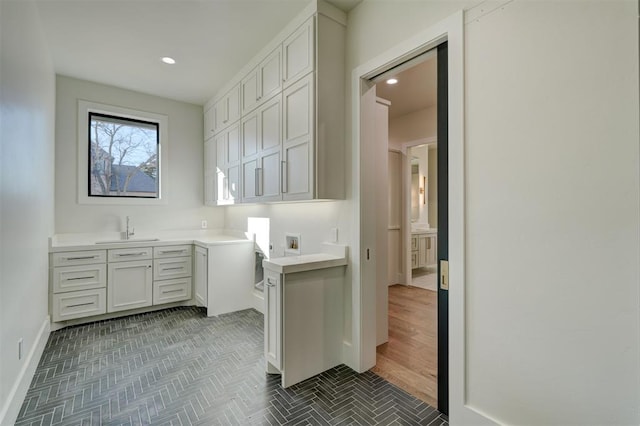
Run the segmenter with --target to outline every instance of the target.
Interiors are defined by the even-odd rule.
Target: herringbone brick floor
[[[15,425],[315,425],[447,425],[447,417],[370,372],[359,374],[345,366],[340,366],[287,389],[281,388],[279,375],[265,375],[263,349],[263,316],[252,309],[208,319],[198,307],[170,309],[68,328],[52,332]]]

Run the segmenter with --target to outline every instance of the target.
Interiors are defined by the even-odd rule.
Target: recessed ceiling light
[[[161,59],[163,63],[170,64],[174,64],[176,63],[175,59],[174,59],[170,57],[164,57]]]
[[[387,80],[386,83],[390,85],[396,84],[399,81],[395,78],[391,78]]]

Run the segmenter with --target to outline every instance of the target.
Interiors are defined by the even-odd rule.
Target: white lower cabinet
[[[413,269],[436,265],[437,263],[437,234],[433,233],[420,233],[411,235],[411,268]]]
[[[153,305],[153,299],[152,260],[141,260],[139,261],[118,262],[108,263],[107,298],[107,312],[114,312],[144,307]]]
[[[267,269],[264,276],[264,284],[265,314],[264,324],[265,350],[267,365],[267,372],[279,373],[282,368],[282,286],[280,274],[274,272]],[[278,371],[273,371],[272,366]]]

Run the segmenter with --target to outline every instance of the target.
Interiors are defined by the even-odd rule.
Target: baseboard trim
[[[10,426],[14,425],[39,362],[41,358],[50,333],[50,319],[47,315],[36,337],[35,343],[31,348],[20,372],[9,394],[6,402],[0,413],[0,426]]]

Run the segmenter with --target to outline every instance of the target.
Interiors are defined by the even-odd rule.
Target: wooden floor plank
[[[437,293],[429,290],[401,285],[394,285],[389,287],[389,341],[377,348],[377,362],[372,371],[421,400],[437,408]]]

